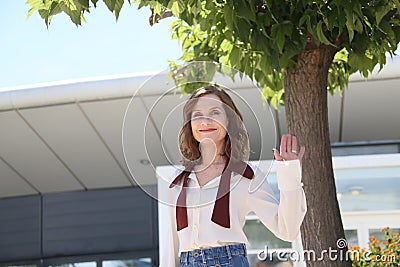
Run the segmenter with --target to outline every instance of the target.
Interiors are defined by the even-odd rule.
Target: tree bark
[[[336,195],[336,189],[333,172],[328,117],[327,94],[327,83],[328,71],[337,50],[332,46],[320,45],[321,46],[306,47],[299,56],[297,65],[293,68],[285,70],[284,77],[286,119],[289,133],[297,136],[299,144],[306,146],[306,151],[302,165],[302,174],[308,209],[301,230],[303,248],[309,252],[304,255],[310,255],[310,260],[307,260],[307,266],[351,266],[350,262],[346,260],[347,245],[342,249],[337,245],[338,240],[345,238],[339,207]]]

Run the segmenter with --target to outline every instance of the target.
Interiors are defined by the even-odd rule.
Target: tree
[[[263,89],[263,94],[267,101],[275,107],[279,104],[285,104],[288,131],[298,137],[299,142],[308,148],[303,161],[303,180],[308,206],[308,211],[301,229],[304,249],[315,251],[316,255],[329,248],[335,249],[337,240],[345,237],[337,199],[332,167],[327,104],[327,92],[333,93],[337,88],[341,91],[347,86],[349,75],[357,71],[366,77],[378,64],[380,70],[386,64],[386,55],[394,56],[400,39],[400,2],[396,0],[259,0],[136,0],[140,7],[149,6],[152,11],[151,24],[171,15],[177,18],[172,24],[172,36],[181,43],[183,51],[182,61],[188,62],[201,60],[219,62],[241,71],[256,81]],[[31,6],[30,15],[37,10],[48,26],[53,15],[64,12],[70,17],[73,23],[80,25],[84,14],[91,9],[91,4],[95,6],[98,0],[39,0],[26,0]],[[117,18],[125,0],[102,0]],[[324,266],[350,266],[348,262],[332,262],[325,256]],[[319,266],[319,262],[308,262],[308,266]],[[172,70],[179,70],[179,65],[171,64]],[[183,87],[183,91],[190,91],[190,87]]]

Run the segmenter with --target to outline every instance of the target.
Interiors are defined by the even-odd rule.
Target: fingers
[[[280,147],[280,153],[286,153],[287,151],[287,135],[282,135]]]
[[[286,135],[282,135],[280,147],[280,150],[281,154],[284,153],[289,153],[293,152],[293,150],[297,151],[297,141],[296,137],[289,134],[284,134]]]
[[[303,146],[300,147],[300,152],[298,149],[298,145],[296,136],[292,136],[291,134],[284,134],[286,135],[282,135],[281,139],[280,150],[273,149],[274,151],[274,155],[276,160],[280,161],[285,160],[293,160],[297,159],[301,161],[305,153],[305,147]]]
[[[294,136],[292,136],[291,139],[291,152],[297,153],[298,149],[297,142],[297,138]],[[295,151],[297,152],[294,152]]]
[[[301,145],[299,155],[298,156],[301,163],[303,157],[305,153],[305,148],[306,147],[302,146]]]
[[[289,134],[287,134],[286,137],[287,141],[286,146],[286,152],[291,152],[292,150],[292,136]]]
[[[283,159],[283,157],[282,157],[277,149],[273,148],[274,154],[275,159],[279,161],[282,161]]]

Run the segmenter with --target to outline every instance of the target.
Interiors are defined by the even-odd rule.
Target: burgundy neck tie
[[[234,172],[239,174],[246,178],[251,179],[254,177],[254,173],[250,166],[242,161],[236,162],[231,162],[227,159],[224,170],[221,177],[216,199],[214,206],[211,220],[215,223],[226,228],[230,228],[229,199],[231,173]],[[171,188],[178,184],[183,179],[182,189],[178,197],[176,207],[176,216],[177,230],[180,231],[188,226],[188,220],[186,202],[186,193],[189,176],[193,168],[188,167],[177,176],[169,186]]]

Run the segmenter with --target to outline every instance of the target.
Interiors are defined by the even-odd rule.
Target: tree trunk
[[[289,133],[297,136],[299,144],[306,146],[306,152],[303,161],[302,174],[308,210],[301,228],[302,240],[306,258],[311,257],[307,262],[307,266],[351,266],[350,262],[345,262],[346,258],[347,246],[341,250],[341,245],[337,245],[338,240],[345,238],[337,199],[332,166],[327,101],[327,83],[328,69],[337,50],[333,47],[322,45],[304,49],[299,56],[297,65],[293,68],[285,70],[284,79],[286,119]]]

